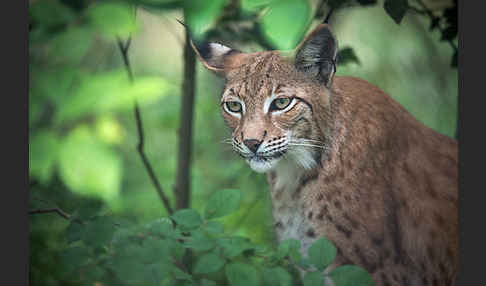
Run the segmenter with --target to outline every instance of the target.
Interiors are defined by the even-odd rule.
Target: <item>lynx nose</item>
[[[258,148],[261,144],[262,141],[260,141],[256,139],[247,139],[242,142],[255,154]]]

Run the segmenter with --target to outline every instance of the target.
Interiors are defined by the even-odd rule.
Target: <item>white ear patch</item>
[[[211,43],[209,44],[212,56],[216,56],[217,57],[221,56],[225,54],[231,50],[232,49],[228,47],[218,43]]]

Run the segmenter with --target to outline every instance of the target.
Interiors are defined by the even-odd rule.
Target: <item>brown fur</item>
[[[275,227],[279,239],[296,238],[301,240],[304,254],[312,242],[324,235],[338,247],[338,257],[329,270],[343,264],[355,264],[368,270],[377,285],[454,285],[458,269],[457,166],[457,145],[456,141],[431,129],[417,120],[397,102],[378,88],[363,80],[351,77],[332,77],[333,72],[324,82],[295,68],[292,61],[274,51],[250,54],[230,53],[220,61],[227,82],[222,98],[222,112],[226,122],[233,132],[233,143],[239,154],[248,159],[243,142],[248,139],[260,140],[263,152],[270,152],[276,148],[286,153],[270,168],[265,170],[271,190]],[[281,114],[263,113],[265,101],[274,94],[299,98],[293,108]],[[295,163],[292,154],[298,148],[306,148],[316,164],[307,168]],[[233,96],[244,102],[246,110],[239,118],[225,111],[224,105]],[[298,147],[291,144],[292,137],[308,139],[321,147]],[[289,144],[282,143],[285,138]]]

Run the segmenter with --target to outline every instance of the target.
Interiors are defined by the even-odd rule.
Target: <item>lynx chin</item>
[[[323,236],[332,241],[338,249],[337,259],[326,271],[345,264],[353,264],[367,269],[377,285],[454,285],[458,269],[458,218],[457,209],[458,187],[457,181],[458,171],[457,141],[438,133],[417,120],[397,102],[383,91],[362,79],[335,76],[338,45],[327,24],[321,24],[310,33],[291,55],[275,51],[244,53],[217,43],[203,43],[192,46],[205,67],[223,77],[225,84],[220,103],[222,116],[232,132],[232,144],[234,151],[244,159],[253,170],[267,175],[277,236],[279,240],[294,238],[301,241],[303,255],[314,241]]]

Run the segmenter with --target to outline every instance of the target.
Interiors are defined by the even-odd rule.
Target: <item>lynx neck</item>
[[[303,177],[306,176],[306,171],[293,162],[285,160],[279,164],[275,170],[268,174],[271,182],[270,187],[271,193],[273,214],[276,233],[279,241],[291,238],[301,241],[302,250],[306,251],[312,240],[304,235],[309,227],[304,215],[305,203],[299,192],[299,188]]]

